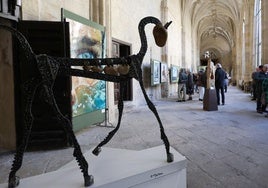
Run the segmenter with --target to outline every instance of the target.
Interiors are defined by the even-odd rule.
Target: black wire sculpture
[[[74,58],[56,57],[49,56],[44,54],[36,55],[29,44],[24,35],[15,29],[4,25],[0,25],[0,28],[10,31],[18,40],[24,52],[28,62],[29,63],[37,68],[39,72],[37,76],[33,77],[23,84],[23,89],[26,95],[26,103],[24,111],[24,134],[22,140],[21,145],[17,147],[16,151],[14,155],[14,159],[9,176],[8,187],[11,188],[18,186],[19,182],[19,177],[15,174],[21,167],[25,150],[27,146],[34,118],[32,114],[32,106],[37,87],[42,87],[44,92],[45,100],[52,108],[54,112],[59,124],[62,125],[66,132],[70,137],[74,150],[73,155],[76,159],[84,177],[84,187],[91,186],[94,182],[94,176],[88,174],[88,164],[82,153],[80,146],[71,127],[71,123],[60,111],[55,100],[52,88],[57,75],[67,75],[83,77],[96,79],[120,83],[120,96],[118,104],[119,115],[117,125],[107,136],[102,142],[98,144],[92,152],[94,155],[98,155],[101,151],[101,147],[109,142],[112,137],[113,137],[120,127],[123,110],[123,97],[124,89],[128,80],[135,78],[139,83],[143,94],[149,108],[154,114],[160,126],[161,139],[163,140],[165,146],[167,157],[167,162],[171,162],[174,160],[174,156],[170,151],[170,145],[160,118],[154,105],[150,100],[146,93],[143,83],[142,72],[142,62],[147,50],[147,39],[145,33],[145,26],[150,23],[155,24],[153,31],[156,44],[161,47],[165,45],[167,37],[167,29],[171,22],[166,23],[163,27],[161,22],[155,17],[145,17],[140,22],[138,27],[141,43],[141,47],[138,54],[124,57],[116,58],[79,59]],[[76,68],[78,66],[84,66],[83,70]],[[104,69],[100,68],[104,66],[106,67]],[[113,68],[117,65],[117,69]]]

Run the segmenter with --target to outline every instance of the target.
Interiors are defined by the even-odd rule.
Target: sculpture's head
[[[166,43],[168,35],[167,30],[167,29],[172,22],[172,21],[168,22],[163,26],[161,23],[155,25],[154,30],[153,28],[153,33],[155,41],[155,42],[159,47],[163,47]]]

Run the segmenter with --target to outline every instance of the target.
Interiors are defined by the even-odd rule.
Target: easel
[[[111,123],[109,122],[108,115],[108,109],[106,106],[105,111],[105,120],[102,122],[96,125],[100,127],[115,128],[115,126]],[[104,122],[104,125],[101,124]]]

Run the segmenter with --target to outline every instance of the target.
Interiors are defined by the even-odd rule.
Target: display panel
[[[87,78],[81,77],[72,76],[72,109],[73,123],[78,122],[80,128],[82,128],[88,124],[95,124],[104,121],[106,106],[106,81]],[[90,59],[95,58],[105,58],[105,28],[98,24],[89,20],[64,9],[62,9],[62,20],[69,23],[70,47],[70,54],[71,58],[86,58]],[[84,67],[79,67],[82,69]],[[75,68],[77,69],[77,65]]]
[[[177,83],[178,81],[179,71],[179,67],[175,65],[171,65],[170,72],[170,79],[171,83]]]
[[[152,87],[154,85],[160,84],[160,75],[161,73],[160,68],[161,62],[156,60],[152,60],[151,63],[151,83]]]
[[[161,83],[169,82],[168,81],[168,76],[169,72],[168,71],[168,67],[167,63],[165,63],[161,62]]]
[[[104,27],[76,15],[72,14],[65,14],[68,13],[65,9],[64,11],[65,21],[69,22],[70,28],[70,50],[71,58],[103,58],[105,50],[104,49],[104,40],[105,36]],[[106,85],[105,81],[87,78],[72,76],[72,103],[73,117],[77,116],[97,110],[105,109],[106,103]]]

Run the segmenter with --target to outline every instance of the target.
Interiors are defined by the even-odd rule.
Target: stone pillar
[[[161,20],[164,25],[167,21],[168,23],[168,9],[167,0],[162,0],[161,5]],[[168,61],[167,55],[168,53],[168,47],[167,49],[168,44],[167,42],[165,46],[161,48],[162,52],[161,57],[162,55],[161,60],[168,63],[167,61]]]
[[[252,54],[253,44],[253,33],[254,15],[254,2],[251,2],[246,11],[245,28],[245,34],[244,32],[245,38],[244,36],[245,42],[245,50],[243,66],[244,68],[242,73],[243,77],[242,79],[246,82],[247,82],[251,80],[251,76],[253,64],[253,58]]]
[[[268,1],[266,0],[262,0],[262,64],[268,64]]]
[[[99,0],[92,0],[92,11],[91,9],[92,13],[92,21],[97,22],[95,23],[99,23],[99,12],[100,14],[99,5]]]
[[[89,6],[90,16],[90,20],[91,20],[104,26],[105,27],[106,43],[106,57],[111,57],[112,42],[111,27],[111,0],[90,0]],[[112,82],[106,82],[107,86],[106,87],[107,90],[106,95],[107,95],[106,106],[108,110],[108,121],[111,122],[115,122],[116,118],[116,106],[114,103],[114,83]]]
[[[237,52],[236,48],[237,49],[235,45],[237,45],[236,43],[232,48],[232,61],[231,76],[231,80],[233,84],[238,80],[236,78],[237,72],[236,62],[237,58]]]
[[[112,28],[111,30],[112,24],[111,11],[111,6],[112,0],[102,0],[103,2],[104,11],[103,18],[104,25],[106,29],[105,28],[106,36],[106,42],[107,40],[106,46],[107,50],[106,51],[106,55],[107,57],[111,57],[112,55],[112,32],[111,34]],[[117,119],[116,114],[117,116],[117,107],[114,102],[114,83],[112,82],[106,82],[107,84],[107,99],[108,117],[109,122],[115,122]]]
[[[185,52],[186,54],[185,49],[185,37],[186,33],[185,35],[184,25],[182,25],[181,32],[182,37],[181,40],[182,38],[181,43],[181,49],[182,53],[181,51],[182,57],[181,56],[182,62],[181,66],[183,67],[186,67],[186,59],[185,55],[186,57]]]
[[[102,25],[106,25],[106,21],[105,23],[106,20],[105,17],[106,15],[105,4],[104,0],[99,0],[99,23]]]
[[[167,21],[168,23],[168,4],[167,0],[162,0],[161,5],[161,20],[164,25]],[[168,65],[169,68],[168,55],[168,40],[165,46],[161,48],[161,58],[162,62],[166,62]],[[167,82],[161,83],[161,97],[163,98],[167,98],[169,93],[169,81]]]
[[[242,42],[243,37],[240,37],[243,35],[241,31],[242,31],[242,27],[241,25],[243,24],[238,24],[236,35],[236,53],[235,70],[236,70],[235,75],[235,79],[238,86],[240,83],[242,72],[242,67],[241,69],[242,61],[242,56],[243,54],[242,55],[243,40]]]
[[[14,86],[13,63],[12,38],[11,33],[1,29],[0,32],[0,92],[0,121],[1,119],[0,126],[0,149],[13,150],[16,148],[16,142],[15,119],[15,115]],[[0,18],[0,22],[10,26],[10,22]]]

